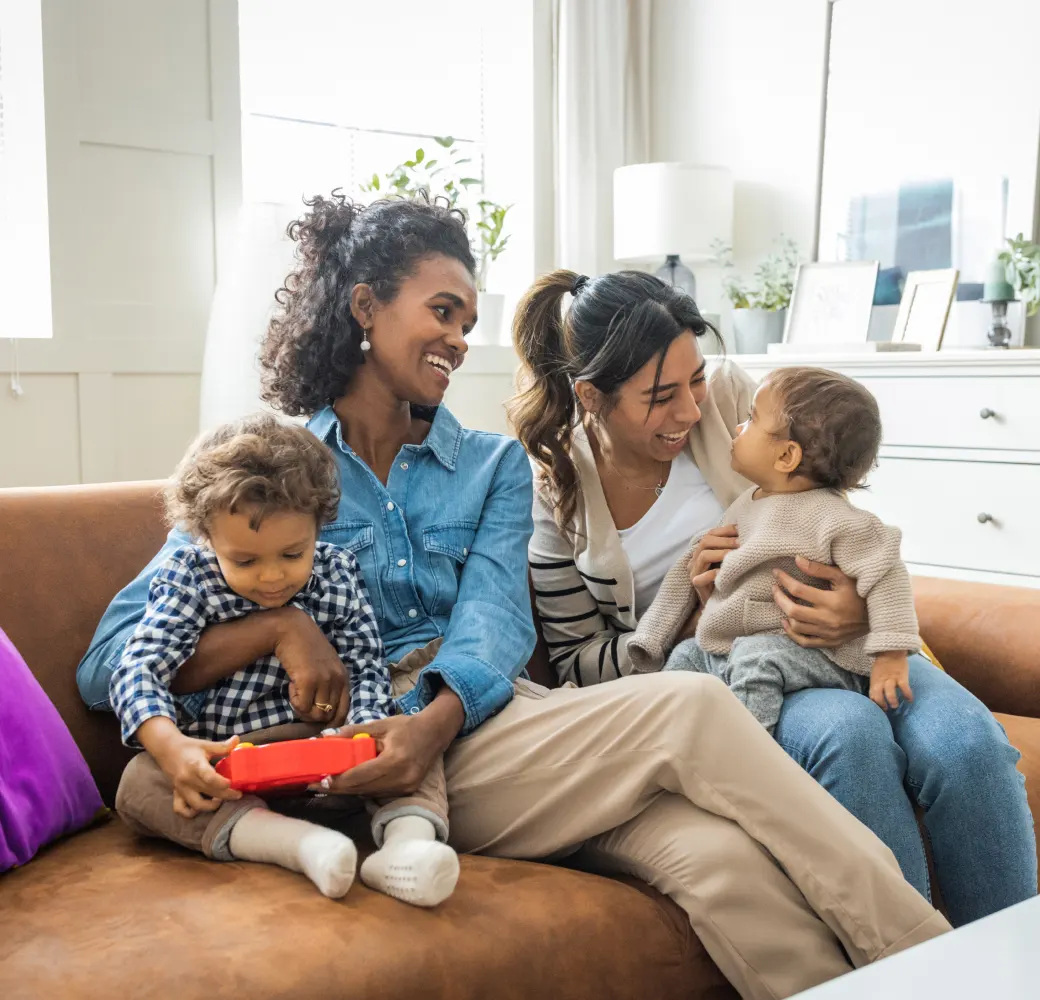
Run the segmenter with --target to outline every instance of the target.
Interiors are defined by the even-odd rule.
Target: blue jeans
[[[887,714],[862,694],[832,689],[807,689],[787,696],[774,734],[781,747],[893,850],[907,880],[930,899],[925,851],[915,817],[914,804],[921,808],[932,849],[939,887],[953,926],[960,926],[1037,894],[1036,843],[1023,777],[1015,768],[1020,755],[1009,743],[1001,726],[978,699],[921,655],[910,657],[910,681],[915,700]]]

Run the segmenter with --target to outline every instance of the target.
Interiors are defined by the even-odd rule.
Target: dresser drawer
[[[906,562],[1040,577],[1040,465],[1025,465],[894,458],[885,457],[869,478],[870,489],[851,494],[852,503],[875,513],[880,519],[903,530],[902,556]]]
[[[866,377],[860,380],[877,398],[882,417],[885,443],[890,445],[1040,451],[1040,379],[1021,377],[967,377],[886,378]]]

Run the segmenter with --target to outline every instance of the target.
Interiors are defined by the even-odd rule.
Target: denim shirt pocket
[[[322,531],[322,539],[352,552],[358,561],[375,617],[378,621],[382,621],[382,599],[375,547],[375,531],[373,522],[366,520],[344,520],[325,525]]]
[[[435,583],[435,593],[430,614],[449,615],[457,599],[459,581],[463,565],[466,561],[476,533],[476,521],[455,520],[427,527],[423,531],[423,541],[430,571]]]

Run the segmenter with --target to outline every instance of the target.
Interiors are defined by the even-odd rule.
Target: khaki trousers
[[[948,931],[950,926],[903,877],[891,851],[792,761],[716,677],[685,673],[662,673],[627,677],[591,688],[548,690],[522,680],[515,683],[516,696],[503,711],[451,746],[445,758],[452,845],[461,851],[520,859],[544,858],[581,847],[581,858],[603,870],[634,874],[677,901],[710,955],[743,998],[785,997]]]

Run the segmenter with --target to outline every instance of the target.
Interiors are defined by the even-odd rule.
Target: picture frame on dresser
[[[816,347],[864,343],[867,339],[879,264],[875,261],[801,263],[797,270],[783,334],[783,344],[788,347]]]
[[[920,344],[923,351],[940,351],[951,307],[955,297],[959,274],[956,268],[913,271],[907,275],[892,337],[893,342]]]

